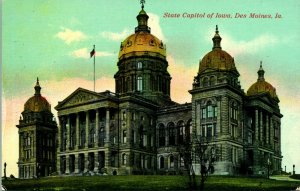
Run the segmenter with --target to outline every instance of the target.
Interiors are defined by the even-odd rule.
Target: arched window
[[[104,146],[104,136],[105,138],[104,133],[104,128],[105,127],[101,126],[99,132],[100,130],[99,135],[99,146]]]
[[[203,86],[206,87],[209,85],[209,81],[207,77],[206,76],[203,80]]]
[[[127,164],[127,155],[124,153],[122,156],[122,164],[125,165]]]
[[[185,127],[183,121],[179,121],[177,127],[178,125],[178,144],[182,144],[184,141],[185,131]]]
[[[137,79],[137,91],[142,91],[143,89],[143,78],[140,76],[138,76]]]
[[[168,124],[168,128],[169,138],[169,145],[175,145],[175,127],[174,122],[173,124],[172,122]]]
[[[236,103],[234,102],[232,102],[230,106],[230,115],[231,119],[236,120],[237,120],[238,116],[237,118],[238,112],[238,108]]]
[[[164,157],[162,155],[159,160],[159,168],[162,169],[164,168]]]
[[[170,155],[169,160],[169,168],[174,168],[174,156],[172,155]]]
[[[165,129],[163,124],[160,124],[159,127],[159,145],[160,147],[165,146]]]
[[[215,85],[216,83],[216,79],[213,75],[211,78],[210,76],[210,80],[209,84],[211,85]]]

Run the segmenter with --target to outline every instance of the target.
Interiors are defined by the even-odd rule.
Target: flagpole
[[[97,53],[94,53],[94,93],[95,91],[95,57],[96,55],[95,54]],[[96,51],[95,48],[95,44],[94,47],[94,51]]]

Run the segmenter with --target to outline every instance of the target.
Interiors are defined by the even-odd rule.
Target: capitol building
[[[172,76],[168,71],[166,46],[163,42],[152,34],[147,24],[149,17],[143,7],[136,17],[138,24],[133,33],[121,42],[117,63],[118,69],[114,75],[115,83],[115,91],[94,92],[80,87],[55,106],[58,113],[58,122],[54,121],[50,105],[46,99],[42,96],[40,83],[37,79],[34,96],[26,102],[18,125],[19,133],[19,156],[18,165],[20,178],[29,178],[37,176],[62,175],[107,174],[114,175],[149,174],[180,174],[185,171],[182,156],[178,148],[188,141],[193,141],[192,134],[205,139],[207,144],[215,146],[214,175],[229,175],[246,174],[253,175],[266,174],[269,166],[271,172],[280,172],[282,159],[281,150],[281,120],[283,116],[280,112],[279,103],[275,88],[265,79],[265,72],[262,63],[258,64],[257,79],[253,79],[253,83],[245,93],[241,87],[239,79],[240,74],[236,67],[238,60],[234,60],[232,56],[221,48],[221,34],[217,28],[212,33],[212,47],[206,47],[208,54],[199,56],[200,60],[198,71],[193,72],[194,81],[190,81],[192,88],[189,92],[192,98],[190,103],[180,104],[172,100],[170,93]],[[195,157],[192,162],[195,169],[199,168],[199,160]]]

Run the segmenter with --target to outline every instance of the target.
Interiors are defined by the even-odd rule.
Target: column
[[[68,155],[66,155],[66,172],[65,170],[66,174],[69,174],[70,172],[70,164],[69,166],[70,156]]]
[[[263,111],[260,111],[260,123],[259,121],[260,125],[259,124],[260,128],[260,141],[263,142],[263,137],[264,139],[263,134]]]
[[[111,166],[110,155],[110,153],[108,149],[106,150],[105,151],[104,156],[105,154],[104,158],[105,162],[105,166],[104,166],[106,169]]]
[[[19,133],[19,161],[22,161],[23,159],[23,154],[22,149],[23,151],[22,147],[23,149],[23,133]],[[20,178],[20,173],[19,176]]]
[[[109,137],[110,132],[109,134],[110,126],[110,111],[108,107],[106,110],[106,114],[105,129],[105,143],[107,147],[109,142],[110,142]]]
[[[169,146],[169,131],[168,130],[169,128],[167,124],[165,131],[165,136],[166,134],[165,139],[165,146]]]
[[[74,157],[75,157],[74,160],[74,168],[75,166],[74,172],[75,174],[79,173],[79,162],[78,157],[79,159],[79,154],[75,154]]]
[[[269,115],[266,115],[266,144],[269,144]]]
[[[96,134],[95,138],[96,136],[95,145],[97,148],[99,145],[99,111],[100,110],[96,109],[96,113],[95,122],[96,123],[95,126],[95,136]]]
[[[86,120],[85,135],[85,148],[88,148],[89,141],[88,136],[89,138],[89,111],[84,112],[86,113]]]
[[[98,169],[100,160],[99,162],[99,152],[97,151],[95,152],[94,153],[94,172],[97,173],[98,173],[99,170]]]
[[[57,145],[58,143],[57,149],[57,153],[60,153],[62,145],[61,146],[62,142],[62,132],[61,134],[62,130],[62,127],[61,118],[60,116],[58,122],[59,120],[58,132],[58,136],[57,134],[58,138],[57,141],[58,141]]]
[[[273,119],[271,115],[270,122],[270,144],[272,149],[274,149],[274,132]]]
[[[89,163],[89,158],[88,153],[84,153],[84,172],[88,172],[89,171],[88,167]]]
[[[76,145],[79,150],[80,146],[80,133],[79,124],[79,120],[80,116],[79,113],[76,113]]]
[[[70,145],[70,115],[68,115],[67,118],[67,125],[66,123],[67,135],[66,145],[66,149],[68,152]]]
[[[217,136],[221,134],[221,101],[219,97],[217,103],[217,109],[218,107],[217,112],[217,130],[216,134]]]
[[[259,129],[258,125],[259,125],[258,119],[259,121],[258,115],[258,111],[256,108],[255,113],[255,140],[257,141],[259,138],[259,130],[258,127]]]

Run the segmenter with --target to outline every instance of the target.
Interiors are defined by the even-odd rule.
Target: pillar
[[[67,135],[66,145],[66,149],[68,152],[70,145],[70,115],[68,115],[67,118],[67,125],[66,123]]]
[[[263,134],[263,129],[264,131],[263,126],[263,111],[260,111],[260,122],[259,120],[260,126],[259,124],[260,128],[260,139],[262,143],[264,139]]]
[[[221,134],[221,100],[218,99],[217,104],[217,130],[216,135],[219,136],[217,135]]]
[[[270,144],[272,149],[274,149],[274,127],[273,122],[273,118],[271,115],[270,122]]]
[[[110,142],[109,137],[110,132],[109,134],[110,126],[110,111],[108,107],[106,110],[106,114],[105,129],[105,143],[107,147],[109,142]]]
[[[259,123],[258,119],[259,121],[258,115],[258,111],[256,108],[255,113],[255,140],[258,141],[259,139],[259,128],[258,125],[259,127]]]
[[[266,115],[266,144],[269,144],[269,115]]]
[[[99,152],[97,151],[95,152],[94,153],[94,172],[97,173],[98,173],[99,170],[98,169],[100,160],[99,162]]]
[[[79,157],[79,154],[75,154],[74,157],[75,157],[74,160],[74,168],[75,166],[74,172],[75,174],[79,173],[79,159],[78,161]]]
[[[99,111],[100,110],[96,109],[96,113],[95,122],[96,123],[95,126],[95,133],[96,137],[95,135],[96,139],[95,137],[96,140],[94,140],[96,145],[94,146],[98,147],[99,145],[99,129],[100,131],[99,126]]]
[[[168,124],[165,129],[165,136],[166,134],[165,139],[165,146],[169,146],[169,130],[168,132],[169,129]],[[143,143],[142,142],[142,144],[143,144]]]
[[[70,174],[70,164],[69,166],[70,156],[68,155],[66,155],[66,172],[65,170],[66,174]]]
[[[62,132],[61,134],[62,130],[62,127],[61,118],[60,116],[58,122],[59,120],[58,132],[58,136],[57,134],[58,138],[57,140],[58,142],[57,153],[60,153],[62,145]]]
[[[76,143],[78,150],[80,147],[80,132],[79,125],[80,127],[79,123],[79,119],[80,117],[79,113],[76,113]]]
[[[85,148],[88,148],[89,141],[88,136],[89,138],[89,111],[84,112],[86,113],[86,120],[85,135]]]
[[[84,153],[84,173],[89,171],[88,166],[89,162],[89,158],[88,153]]]

